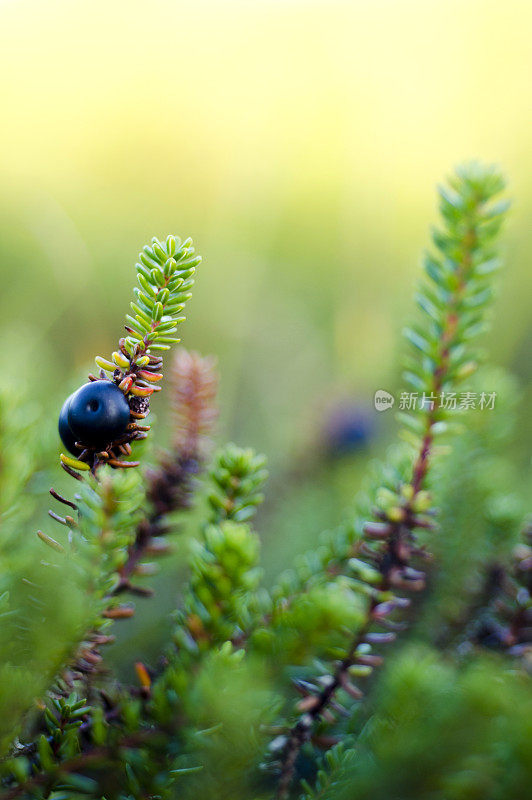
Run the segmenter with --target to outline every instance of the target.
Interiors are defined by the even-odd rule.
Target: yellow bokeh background
[[[496,360],[512,367],[526,384],[532,371],[530,348],[532,165],[531,149],[532,5],[524,0],[352,0],[348,2],[169,0],[0,0],[0,274],[0,321],[5,354],[4,375],[25,381],[25,390],[50,396],[76,386],[96,352],[107,355],[117,337],[130,297],[136,252],[154,234],[192,235],[204,257],[183,338],[186,345],[219,355],[222,372],[223,427],[229,435],[267,450],[271,459],[284,458],[307,436],[320,409],[331,397],[349,395],[370,404],[374,389],[399,381],[399,333],[412,308],[411,297],[429,227],[436,219],[435,185],[460,161],[473,157],[500,163],[508,176],[515,205],[504,242],[508,265],[500,291],[490,344]]]

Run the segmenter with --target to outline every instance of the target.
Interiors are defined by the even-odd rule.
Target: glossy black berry
[[[60,437],[66,449],[71,453],[75,455],[79,455],[80,451],[75,445],[76,440],[69,426],[67,416],[70,403],[75,394],[71,394],[63,404],[59,417],[58,428]]]
[[[75,441],[79,441],[89,446],[98,447],[105,446],[121,436],[125,431],[130,419],[130,408],[123,392],[111,381],[99,380],[84,385],[71,397],[66,410],[66,417],[68,425]]]

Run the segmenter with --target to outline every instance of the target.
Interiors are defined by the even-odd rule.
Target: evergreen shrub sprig
[[[211,437],[217,414],[215,361],[181,350],[173,359],[171,387],[172,428],[166,448],[142,475],[133,447],[149,433],[143,421],[162,377],[162,353],[172,345],[198,262],[190,241],[155,239],[140,255],[132,314],[112,359],[96,358],[101,374],[89,376],[89,390],[65,404],[62,431],[73,453],[61,456],[62,467],[77,480],[72,501],[51,490],[66,511],[50,515],[63,526],[63,535],[38,531],[47,553],[27,593],[14,592],[6,571],[20,575],[24,563],[0,553],[0,630],[17,631],[16,642],[1,653],[0,707],[9,722],[1,728],[0,798],[124,800],[211,797],[263,800],[413,797],[425,800],[457,800],[480,795],[487,800],[526,795],[532,779],[525,741],[531,644],[530,529],[518,543],[522,504],[515,497],[515,476],[503,493],[504,455],[498,451],[504,426],[477,424],[444,401],[460,386],[469,387],[481,358],[475,340],[484,329],[498,261],[498,237],[507,207],[499,171],[474,163],[461,168],[440,191],[441,226],[435,230],[417,299],[420,317],[404,332],[410,345],[404,378],[420,402],[399,415],[401,443],[372,468],[352,519],[328,533],[270,586],[263,581],[255,516],[267,477],[264,457],[230,443],[211,454]],[[127,672],[110,673],[104,645],[113,640],[114,622],[134,615],[134,599],[153,595],[142,579],[156,572],[155,558],[176,545],[187,557],[188,573],[179,589],[170,638],[153,664],[137,660]],[[54,603],[46,586],[60,576],[60,591],[83,601],[73,620],[58,615],[64,641],[51,652],[38,643],[33,618],[50,619]],[[129,412],[123,431],[104,443],[95,423],[79,427],[80,397],[89,397],[87,412],[100,411],[100,380]],[[18,686],[15,674],[24,667],[29,684],[16,703],[5,695]],[[38,677],[37,660],[29,655],[33,642],[46,657]],[[67,438],[84,429],[93,433],[91,442]],[[499,481],[492,487],[486,464],[496,464]],[[458,458],[470,460],[457,486]],[[427,644],[410,646],[407,627]],[[187,534],[175,538],[186,515]],[[371,678],[382,663],[381,680]]]
[[[418,413],[399,415],[404,427],[402,434],[413,450],[413,459],[403,458],[399,466],[386,465],[383,476],[385,480],[371,499],[370,519],[355,526],[340,552],[324,552],[322,558],[352,578],[357,591],[367,594],[367,604],[357,631],[349,644],[338,652],[332,666],[314,682],[306,684],[299,708],[303,712],[291,729],[281,749],[278,797],[284,798],[288,795],[299,751],[320,721],[333,721],[335,712],[344,712],[335,698],[339,691],[358,700],[362,693],[352,679],[370,672],[381,663],[382,657],[373,653],[374,646],[394,640],[396,623],[389,616],[409,605],[408,593],[423,590],[426,576],[421,566],[428,555],[419,544],[418,532],[430,531],[435,525],[432,499],[425,487],[431,459],[437,452],[436,438],[447,430],[449,415],[441,399],[444,392],[456,391],[457,384],[476,370],[478,359],[469,342],[484,328],[484,309],[492,296],[490,277],[499,264],[494,249],[494,240],[500,228],[508,203],[495,200],[505,186],[502,178],[494,171],[473,164],[459,170],[448,186],[440,189],[440,209],[445,226],[432,234],[437,254],[430,253],[425,256],[425,278],[416,299],[423,313],[422,322],[404,330],[415,356],[409,356],[405,378],[422,399]]]
[[[120,338],[118,350],[114,351],[111,360],[101,357],[96,357],[96,363],[100,368],[100,379],[108,379],[108,373],[128,401],[131,421],[122,436],[103,447],[86,442],[76,442],[80,457],[74,459],[61,454],[62,466],[68,471],[95,469],[103,463],[122,468],[138,466],[138,462],[122,460],[131,454],[131,443],[147,437],[148,428],[137,423],[148,415],[150,395],[161,390],[162,358],[156,352],[169,350],[171,345],[180,341],[174,335],[185,317],[180,315],[191,296],[194,272],[201,259],[196,255],[190,239],[183,241],[171,235],[162,243],[156,237],[139,255],[136,270],[139,286],[134,288],[135,299],[130,305],[134,316],[126,314],[126,337]],[[96,376],[90,375],[88,380],[97,381]]]

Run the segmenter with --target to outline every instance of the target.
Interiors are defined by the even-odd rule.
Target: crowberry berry
[[[130,419],[130,409],[126,397],[116,384],[105,380],[98,380],[86,384],[76,391],[64,404],[59,419],[59,431],[62,441],[72,454],[80,454],[75,445],[76,441],[91,447],[104,447],[120,437],[125,431]]]

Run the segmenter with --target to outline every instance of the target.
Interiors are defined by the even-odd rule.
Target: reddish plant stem
[[[292,782],[295,771],[296,762],[302,747],[310,738],[312,727],[326,709],[331,700],[342,685],[348,670],[352,665],[357,648],[363,643],[369,629],[371,616],[368,621],[355,638],[348,653],[338,666],[329,685],[324,688],[316,698],[316,704],[306,714],[302,715],[290,732],[287,745],[283,771],[280,778],[276,796],[278,800],[285,800],[289,795]]]

